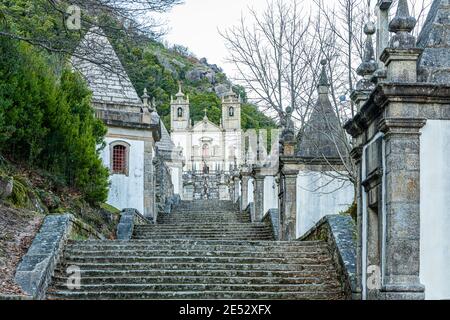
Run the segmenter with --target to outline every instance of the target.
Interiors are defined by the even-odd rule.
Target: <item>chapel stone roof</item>
[[[72,59],[72,63],[75,69],[81,72],[93,93],[93,103],[119,104],[142,106],[141,101],[126,72],[105,33],[99,27],[93,27],[88,32],[77,48]],[[84,59],[79,58],[80,56]]]
[[[161,139],[160,141],[156,143],[158,150],[165,152],[171,152],[175,149],[175,145],[173,142],[167,129],[163,122],[161,122]]]
[[[312,110],[311,115],[303,131],[299,134],[296,154],[299,157],[315,159],[331,158],[340,159],[338,148],[342,151],[344,147],[342,139],[336,138],[342,136],[341,126],[340,122],[335,112],[328,96],[330,84],[326,72],[326,60],[321,63],[323,65],[318,87],[319,95],[318,99]]]
[[[424,50],[419,62],[420,80],[424,82],[446,83],[450,83],[450,2],[447,0],[434,0],[426,21],[419,37],[417,45]]]

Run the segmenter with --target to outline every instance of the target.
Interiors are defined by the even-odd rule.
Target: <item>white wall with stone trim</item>
[[[426,125],[422,130],[421,140],[420,169],[421,192],[420,223],[421,230],[420,235],[421,250],[420,255],[420,276],[421,282],[425,287],[425,293],[426,299],[450,299],[450,273],[449,269],[450,257],[450,121],[438,120],[428,120]]]
[[[271,209],[278,209],[278,189],[275,181],[275,177],[271,176],[267,176],[269,177],[265,177],[264,186],[264,214],[268,212]]]
[[[354,188],[352,183],[348,182],[343,183],[343,181],[337,179],[333,179],[330,175],[336,173],[316,172],[299,172],[297,179],[297,228],[296,232],[297,238],[303,235],[325,216],[337,214],[348,209],[352,204],[354,200]]]
[[[144,141],[111,137],[107,137],[105,141],[107,145],[101,153],[101,157],[104,165],[111,170],[110,150],[109,145],[114,142],[122,141],[130,145],[129,154],[129,175],[111,175],[110,180],[111,184],[108,196],[107,203],[121,210],[127,208],[134,208],[138,210],[142,213],[144,212],[144,173],[143,169],[144,157]]]

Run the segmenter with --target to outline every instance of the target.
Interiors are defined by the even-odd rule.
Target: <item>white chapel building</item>
[[[202,121],[195,123],[192,122],[190,116],[190,106],[189,97],[183,93],[180,85],[180,89],[175,98],[172,97],[171,106],[171,137],[176,147],[181,150],[185,161],[184,172],[227,172],[231,171],[242,164],[243,156],[241,125],[241,99],[231,89],[222,99],[222,114],[221,125],[219,126],[210,121],[206,115],[206,110],[205,115]]]

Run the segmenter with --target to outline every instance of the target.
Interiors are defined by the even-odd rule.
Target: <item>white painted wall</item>
[[[277,209],[278,207],[278,193],[277,186],[275,182],[275,177],[269,176],[265,177],[264,184],[264,214],[266,213],[271,209]]]
[[[252,178],[250,178],[248,182],[248,204],[254,202],[254,179]]]
[[[297,238],[303,235],[308,231],[322,218],[327,215],[337,214],[348,209],[354,201],[354,187],[350,182],[343,184],[341,180],[334,179],[325,173],[317,172],[300,172],[297,178]]]
[[[174,187],[174,194],[177,194],[181,196],[181,197],[183,196],[182,193],[180,182],[182,178],[181,176],[182,174],[180,168],[175,167],[171,167],[171,177],[172,183]]]
[[[420,158],[421,166],[421,205],[420,209],[421,219],[421,233],[420,240],[421,244],[420,275],[421,281],[425,286],[426,299],[450,299],[450,273],[449,269],[450,257],[450,121],[429,120],[422,131],[421,140],[421,153]]]
[[[121,210],[127,208],[135,208],[144,214],[144,173],[143,169],[144,159],[144,141],[133,140],[113,138],[106,138],[105,141],[107,145],[102,152],[101,157],[103,162],[106,167],[111,169],[109,144],[116,141],[124,141],[130,145],[129,156],[129,176],[121,175],[112,175],[110,178],[111,186],[109,192],[107,203]]]

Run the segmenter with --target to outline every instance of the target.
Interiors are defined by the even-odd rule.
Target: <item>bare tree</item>
[[[51,52],[67,54],[73,54],[73,49],[84,34],[95,27],[99,27],[111,34],[122,32],[128,35],[157,38],[164,34],[161,23],[152,17],[150,13],[166,11],[175,5],[180,4],[184,0],[73,0],[69,1],[53,0],[32,0],[14,3],[14,7],[0,4],[0,38],[7,38],[26,42]],[[69,8],[80,8],[79,27],[75,29],[68,28],[67,23],[73,15]],[[52,32],[40,32],[40,25],[26,25],[36,18],[37,22],[40,16],[44,17],[41,24],[52,24]],[[118,23],[111,23],[111,19]]]
[[[253,95],[252,100],[256,103],[265,111],[275,112],[279,119],[285,116],[287,107],[292,107],[295,111],[295,117],[302,126],[306,120],[311,100],[316,73],[312,71],[318,67],[320,58],[311,59],[310,55],[314,55],[314,46],[318,46],[309,35],[309,27],[311,23],[311,15],[300,12],[303,4],[300,0],[287,2],[280,0],[269,3],[263,14],[249,8],[249,16],[242,16],[240,24],[227,30],[220,32],[230,53],[229,61],[234,64],[239,73],[237,80]]]
[[[339,120],[339,125],[332,123],[323,135],[328,135],[345,166],[344,173],[336,169],[336,176],[348,181],[354,181],[352,164],[349,155],[351,148],[350,143],[341,126],[351,115],[348,111],[350,106],[348,102],[341,99],[341,95],[347,95],[356,77],[355,59],[348,48],[362,46],[362,35],[357,34],[363,19],[356,25],[356,18],[344,16],[340,21],[336,13],[329,12],[321,0],[317,0],[317,9],[304,13],[300,13],[300,8],[304,7],[304,3],[297,1],[287,1],[277,0],[268,4],[267,8],[262,14],[250,9],[248,18],[243,16],[239,25],[222,33],[230,53],[230,60],[239,72],[239,80],[255,97],[255,102],[264,109],[274,111],[282,120],[285,116],[287,107],[292,107],[294,119],[299,130],[298,136],[302,137],[317,99],[317,89],[322,69],[321,63],[324,58],[327,62],[327,73],[330,80],[330,95],[333,109]],[[339,0],[347,1],[345,14],[363,15],[363,6],[357,11],[354,7],[356,0]],[[339,25],[345,25],[349,20],[351,25],[341,31]],[[354,55],[362,56],[362,49]],[[351,67],[345,66],[351,61]]]

